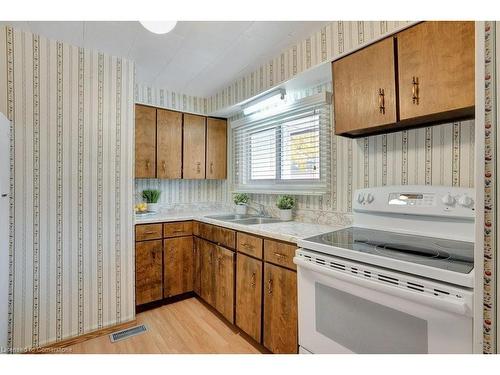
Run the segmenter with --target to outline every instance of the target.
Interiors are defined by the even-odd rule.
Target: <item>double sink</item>
[[[245,215],[234,214],[230,215],[221,215],[205,216],[208,218],[213,219],[230,222],[239,224],[248,225],[265,224],[269,223],[273,223],[284,222],[284,221],[279,219],[252,215]]]

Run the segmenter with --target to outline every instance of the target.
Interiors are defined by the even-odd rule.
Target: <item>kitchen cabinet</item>
[[[215,272],[216,276],[215,283],[215,307],[230,323],[234,323],[234,313],[235,275],[234,252],[221,246],[216,246]]]
[[[199,223],[197,231],[198,229],[199,236],[205,239],[230,249],[234,249],[236,246],[236,232],[233,230],[205,223]]]
[[[182,113],[157,108],[157,137],[156,145],[157,165],[157,170],[156,177],[162,179],[180,179],[182,175]]]
[[[156,178],[156,109],[148,106],[136,105],[135,108],[135,178]]]
[[[201,268],[200,272],[201,286],[201,292],[200,296],[211,306],[215,306],[216,290],[216,283],[215,260],[217,256],[216,245],[206,240],[200,239],[198,243],[199,245]]]
[[[457,21],[449,22],[437,21],[420,23],[405,30],[353,53],[332,63],[333,94],[335,123],[335,134],[351,137],[356,137],[383,132],[397,131],[405,128],[474,117],[475,77],[475,49],[474,22]]]
[[[136,297],[136,305],[140,305],[151,302],[161,300],[163,295],[162,274],[162,240],[152,240],[150,241],[144,241],[136,242],[135,247],[135,255]]]
[[[266,262],[273,263],[277,265],[296,270],[296,265],[293,261],[297,247],[293,244],[283,242],[269,239],[264,239],[264,259]]]
[[[388,38],[332,63],[332,69],[334,92],[335,134],[355,133],[368,127],[373,128],[395,123],[397,119],[396,113],[396,92],[394,42],[392,38]]]
[[[236,248],[237,246],[237,251],[253,257],[262,259],[263,239],[259,237],[245,233],[239,232],[237,234],[237,241]]]
[[[475,37],[474,22],[440,22],[424,22],[401,32],[397,34],[400,117],[402,121],[412,119],[419,119],[423,120],[449,116],[455,112],[460,116],[474,113],[475,95]]]
[[[227,121],[223,119],[207,118],[207,124],[206,159],[206,179],[226,179],[227,175]]]
[[[263,263],[261,260],[255,259],[243,254],[237,253],[236,280],[236,314],[235,323],[240,328],[257,342],[261,342],[262,306],[262,271]]]
[[[234,252],[230,250],[200,238],[198,242],[201,262],[201,297],[218,311],[230,322],[234,323],[234,290],[235,286],[234,279]]]
[[[166,298],[193,291],[193,277],[194,267],[193,244],[193,236],[171,237],[163,240],[163,259],[164,265],[163,269],[164,273],[163,278],[164,282],[163,289],[163,297]]]
[[[201,246],[200,241],[202,240],[197,237],[193,237],[193,253],[194,258],[193,279],[193,290],[197,295],[201,295]]]
[[[183,179],[205,179],[206,131],[206,117],[190,114],[184,114],[183,143]]]
[[[264,303],[263,326],[263,345],[274,353],[297,353],[298,347],[298,327],[297,304],[297,276],[296,272],[277,266],[268,263],[264,263]]]

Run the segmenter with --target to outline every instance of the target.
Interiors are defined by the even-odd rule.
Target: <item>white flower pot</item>
[[[159,204],[157,203],[148,203],[148,211],[153,212],[158,212],[159,210]]]
[[[292,209],[279,209],[279,218],[284,221],[291,221],[292,219]]]
[[[237,204],[235,208],[235,210],[236,214],[243,215],[245,215],[247,212],[247,206],[245,205],[241,205]]]

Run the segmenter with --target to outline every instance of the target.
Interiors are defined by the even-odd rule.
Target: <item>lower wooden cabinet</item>
[[[216,276],[215,283],[215,307],[229,322],[234,323],[234,311],[235,277],[234,252],[217,245],[216,250],[215,272]]]
[[[237,256],[236,279],[236,325],[255,340],[261,343],[262,305],[262,273],[263,261],[238,253]]]
[[[151,241],[146,241],[136,242],[135,246],[136,252],[135,260],[136,264],[136,270],[135,274],[136,278],[136,305],[140,305],[151,302],[161,300],[163,296],[162,271],[162,240],[153,240]]]
[[[179,237],[164,239],[163,242],[164,265],[163,270],[164,274],[163,278],[164,282],[163,297],[166,298],[193,291],[193,277],[194,267],[193,244],[193,236],[186,236],[184,237]]]
[[[263,342],[264,346],[274,353],[297,353],[298,347],[298,328],[297,305],[297,276],[296,272],[277,266],[265,262],[264,269],[264,303],[263,326]]]
[[[193,254],[194,258],[193,279],[193,290],[197,295],[201,295],[201,255],[200,246],[201,246],[200,242],[201,240],[197,237],[193,237]]]
[[[200,270],[201,288],[201,297],[209,304],[215,308],[230,322],[234,323],[234,252],[205,240],[199,238],[198,243],[198,247],[200,254],[201,272]]]

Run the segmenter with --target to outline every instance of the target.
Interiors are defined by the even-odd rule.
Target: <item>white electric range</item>
[[[353,226],[329,233],[301,240],[294,261],[298,267],[299,343],[302,353],[472,353],[472,325],[474,269],[474,190],[466,188],[404,185],[362,189],[355,191],[353,199]]]

